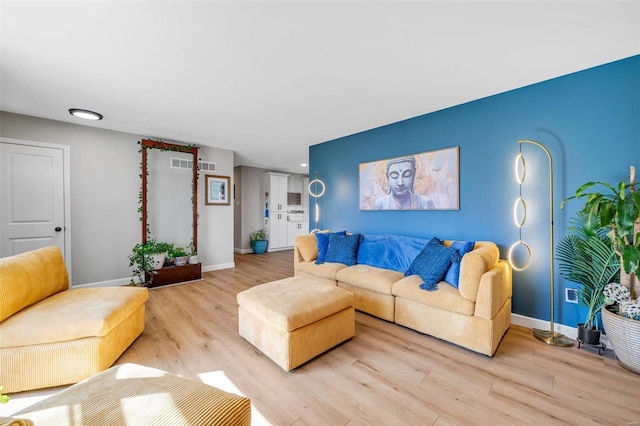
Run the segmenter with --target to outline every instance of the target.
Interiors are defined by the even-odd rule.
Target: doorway
[[[0,138],[0,257],[7,257],[42,247],[55,245],[59,247],[64,257],[67,269],[71,274],[70,186],[69,181],[70,159],[68,146],[5,138]]]

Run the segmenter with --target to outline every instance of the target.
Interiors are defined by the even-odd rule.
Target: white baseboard
[[[131,277],[127,277],[129,278],[124,278],[112,280],[97,282],[90,283],[77,285],[73,285],[72,288],[76,289],[77,288],[87,288],[98,287],[119,286],[123,286],[131,284]]]
[[[249,254],[253,253],[253,250],[251,248],[247,249],[244,249],[234,248],[234,252],[240,254]]]
[[[517,325],[532,329],[534,328],[544,330],[550,330],[550,322],[548,321],[538,319],[511,313],[511,323]],[[577,337],[577,327],[572,327],[561,324],[554,323],[554,331],[557,333],[561,333],[567,337],[575,340]],[[607,347],[611,347],[605,334],[601,334],[601,340]]]
[[[202,272],[207,272],[217,270],[227,269],[234,268],[235,266],[235,262],[231,262],[227,263],[213,265],[203,266],[202,268]]]
[[[74,285],[73,288],[89,288],[98,287],[119,286],[123,286],[131,284],[131,277],[118,279],[105,281]],[[212,265],[202,266],[202,272],[206,272],[218,270],[234,268],[235,266],[235,262],[228,262],[230,263],[216,264]],[[139,280],[135,279],[134,282],[139,282]]]

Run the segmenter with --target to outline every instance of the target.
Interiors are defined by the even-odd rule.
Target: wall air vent
[[[192,160],[183,159],[179,158],[170,158],[170,168],[192,169]],[[216,163],[210,162],[198,161],[198,167],[200,171],[215,172],[216,170]]]

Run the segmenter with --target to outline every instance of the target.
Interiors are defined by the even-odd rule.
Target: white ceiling
[[[0,78],[0,110],[138,134],[163,140],[214,146],[236,151],[236,164],[303,173],[308,171],[299,164],[308,160],[308,146],[527,85],[640,53],[640,1],[416,1],[408,2],[338,1],[312,2],[130,1],[40,2],[3,0],[0,4],[1,23]],[[87,108],[104,114],[101,122],[86,122],[68,115],[68,108]]]

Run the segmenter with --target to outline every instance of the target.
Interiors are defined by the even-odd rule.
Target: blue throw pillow
[[[437,289],[437,285],[445,276],[452,262],[452,254],[456,254],[455,250],[444,246],[438,239],[434,237],[427,244],[414,260],[404,276],[408,276],[414,274],[420,275],[424,282],[419,286],[422,290],[433,291]]]
[[[329,242],[329,238],[331,234],[341,235],[345,235],[347,231],[340,231],[333,233],[316,233],[317,244],[318,248],[318,255],[316,259],[315,264],[323,264],[325,261]]]
[[[358,249],[357,258],[357,264],[363,264],[404,273],[408,269],[415,258],[429,241],[428,239],[414,237],[391,235],[374,235],[368,234],[362,236]]]
[[[342,263],[348,266],[355,265],[356,263],[358,247],[360,240],[360,234],[345,235],[331,234],[329,237],[329,242],[326,255],[326,262],[333,262]]]
[[[468,241],[453,241],[450,248],[454,249],[457,253],[452,257],[452,261],[451,265],[444,278],[444,281],[456,288],[460,287],[459,286],[459,279],[460,267],[463,256],[467,253],[474,249],[475,243],[474,241],[466,242]]]

